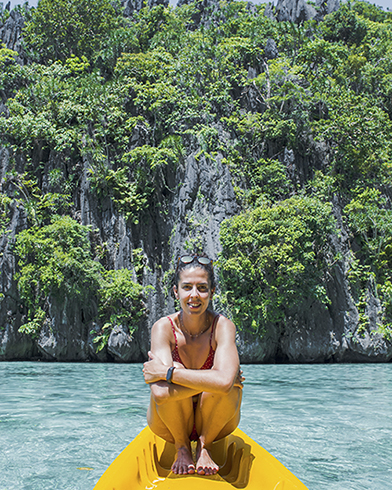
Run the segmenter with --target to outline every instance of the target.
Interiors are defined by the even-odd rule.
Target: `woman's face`
[[[210,286],[208,271],[200,267],[191,267],[181,271],[178,285],[173,288],[176,298],[179,299],[181,307],[185,313],[196,315],[206,312],[209,302],[213,295],[214,291]]]

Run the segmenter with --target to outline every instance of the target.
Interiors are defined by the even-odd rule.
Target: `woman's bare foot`
[[[206,447],[202,447],[200,441],[198,441],[196,454],[197,456],[197,461],[196,466],[197,474],[209,476],[210,475],[215,475],[219,471],[219,467],[212,459],[209,451]]]
[[[179,447],[181,448],[177,448],[177,457],[171,468],[172,472],[176,474],[182,475],[189,474],[195,474],[195,466],[193,462],[191,451],[188,447],[184,446]]]

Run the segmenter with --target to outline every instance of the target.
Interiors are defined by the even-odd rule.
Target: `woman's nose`
[[[199,292],[197,286],[194,286],[191,291],[191,297],[198,296],[199,294]]]

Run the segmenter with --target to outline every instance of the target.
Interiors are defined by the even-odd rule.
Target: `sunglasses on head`
[[[212,259],[195,255],[184,255],[179,257],[177,266],[177,268],[181,261],[184,264],[189,264],[197,260],[198,263],[202,265],[207,265],[211,264],[212,267],[213,263]]]

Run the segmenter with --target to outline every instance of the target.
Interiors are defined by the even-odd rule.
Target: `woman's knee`
[[[219,410],[223,409],[230,419],[239,409],[241,404],[242,396],[242,391],[238,388],[234,388],[227,394],[222,395],[214,393],[205,392],[201,394],[199,404],[201,412],[205,411],[209,411],[219,409]]]

